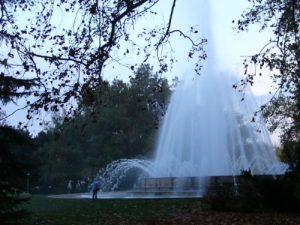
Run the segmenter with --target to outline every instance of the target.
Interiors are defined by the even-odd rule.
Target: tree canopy
[[[4,0],[0,2],[0,44],[1,48],[0,57],[0,98],[1,102],[5,103],[10,102],[14,102],[18,98],[31,95],[32,94],[31,90],[34,88],[39,86],[38,79],[34,78],[25,78],[23,77],[26,72],[29,72],[29,67],[23,57],[19,57],[18,65],[11,61],[18,55],[22,53],[18,50],[24,45],[24,40],[21,40],[20,34],[15,30],[18,28],[15,24],[14,14],[11,11],[11,7],[15,6],[24,7],[20,2],[12,0]]]
[[[89,94],[84,96],[80,99],[82,107],[82,114],[72,118],[70,121],[64,121],[64,115],[55,119],[55,126],[46,132],[40,133],[36,139],[40,147],[35,155],[42,164],[41,171],[42,176],[40,181],[44,184],[51,185],[65,184],[68,179],[76,180],[85,179],[93,176],[102,168],[112,161],[123,158],[127,158],[144,157],[151,154],[154,148],[156,131],[159,123],[167,108],[168,98],[170,94],[170,87],[167,80],[159,77],[158,73],[153,73],[150,65],[141,65],[131,78],[129,84],[117,79],[110,83],[101,86]]]
[[[1,200],[0,209],[0,220],[4,223],[21,216],[24,215],[24,211],[18,206],[22,203],[28,199],[26,198],[21,198],[20,194],[26,190],[26,180],[27,174],[34,175],[33,163],[32,159],[32,155],[35,150],[35,146],[32,140],[27,133],[7,126],[0,126],[0,202]]]
[[[194,58],[195,71],[199,72],[201,65],[200,61],[204,58],[203,45],[207,40],[199,38],[198,30],[192,27],[186,33],[173,27],[172,22],[175,12],[176,0],[170,1],[169,17],[166,24],[155,25],[151,27],[143,27],[140,31],[135,31],[140,21],[156,16],[155,8],[160,1],[156,0],[79,0],[67,1],[63,0],[43,1],[22,0],[24,1],[4,0],[0,2],[0,22],[1,30],[0,37],[5,40],[2,44],[3,48],[0,55],[1,67],[0,85],[9,84],[4,87],[0,93],[9,101],[21,94],[29,94],[34,97],[27,100],[28,114],[27,118],[31,120],[33,112],[43,110],[49,112],[58,112],[63,108],[68,111],[66,117],[79,113],[76,107],[71,103],[78,100],[82,95],[87,95],[96,89],[104,83],[103,74],[105,67],[112,62],[126,66],[133,70],[138,66],[138,62],[145,62],[152,57],[156,58],[159,66],[158,72],[162,73],[167,72],[176,60],[172,53],[171,38],[175,35],[181,37],[190,43],[190,51],[186,53],[189,58]],[[120,56],[125,57],[134,56],[138,60],[129,64],[122,61]],[[32,84],[39,84],[39,89],[32,88],[28,91]],[[14,80],[21,77],[23,80]]]
[[[243,13],[241,19],[237,22],[238,30],[243,31],[248,30],[252,24],[258,24],[262,30],[270,29],[273,33],[268,42],[262,48],[260,52],[246,59],[244,63],[246,78],[242,80],[242,85],[252,85],[256,76],[261,76],[262,74],[259,69],[266,69],[271,72],[271,76],[274,85],[277,89],[274,95],[270,101],[261,107],[261,109],[268,120],[271,130],[279,128],[283,131],[283,139],[298,141],[300,140],[300,59],[300,34],[299,30],[300,22],[300,0],[251,0],[252,7],[247,10]],[[251,73],[248,67],[252,62],[258,69]]]

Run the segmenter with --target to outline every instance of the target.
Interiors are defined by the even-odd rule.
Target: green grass
[[[29,202],[25,205],[25,209],[31,213],[29,217],[20,221],[20,224],[25,225],[48,225],[52,224],[59,225],[73,225],[116,224],[126,224],[151,223],[151,221],[158,221],[167,220],[186,208],[200,208],[201,203],[199,199],[100,199],[96,200],[86,199],[52,199],[45,196],[32,196]]]

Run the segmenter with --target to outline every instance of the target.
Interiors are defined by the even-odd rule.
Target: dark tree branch
[[[51,56],[39,54],[32,52],[27,52],[28,55],[40,58],[46,59],[52,61],[60,60],[63,61],[70,61],[78,64],[82,64],[82,65],[86,66],[88,65],[83,62],[84,61],[74,59],[72,58],[67,58],[59,56],[54,56],[56,55]],[[23,53],[26,54],[26,52]]]
[[[176,3],[176,0],[173,0],[173,2],[170,14],[167,28],[165,33],[161,39],[159,41],[157,45],[157,48],[163,43],[168,36],[170,36],[171,32],[170,34],[170,30],[172,22],[174,11]]]
[[[176,0],[172,1],[167,25],[163,24],[159,27],[145,28],[145,32],[140,36],[136,33],[138,39],[146,42],[145,46],[137,48],[131,30],[140,18],[147,16],[155,16],[157,12],[151,11],[160,0],[117,0],[75,1],[71,4],[67,1],[38,1],[24,0],[36,5],[36,16],[22,29],[17,28],[17,23],[13,21],[14,32],[7,39],[12,40],[11,56],[17,58],[21,63],[19,74],[32,76],[34,73],[44,92],[34,92],[40,100],[31,105],[29,110],[36,111],[42,109],[47,111],[50,105],[64,107],[64,103],[72,104],[70,99],[78,99],[83,95],[92,91],[104,83],[103,78],[103,70],[110,60],[115,62],[119,57],[114,57],[117,51],[122,51],[126,48],[124,55],[131,54],[147,58],[151,55],[159,54],[157,60],[160,67],[159,72],[166,72],[176,60],[173,55],[167,52],[171,47],[171,35],[178,33],[180,37],[186,38],[191,46],[190,57],[197,51],[201,56],[203,52],[201,45],[204,41],[197,43],[188,35],[179,30],[171,30],[175,10]],[[54,12],[57,8],[74,20],[68,29],[61,22],[58,26],[51,23]],[[16,1],[16,8],[26,11],[30,9]],[[26,40],[35,40],[34,46]],[[128,43],[128,47],[123,46],[123,42]],[[130,65],[131,70],[137,65]],[[5,28],[1,33],[6,34]],[[122,62],[116,62],[122,66]],[[27,46],[32,46],[29,50]],[[204,59],[199,56],[199,60]],[[17,68],[13,66],[12,70]],[[76,107],[68,107],[73,109]]]

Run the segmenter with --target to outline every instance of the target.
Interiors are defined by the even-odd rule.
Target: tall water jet
[[[191,70],[184,75],[171,97],[167,112],[163,119],[155,154],[153,160],[122,160],[108,165],[107,169],[99,175],[102,180],[108,180],[112,188],[116,188],[120,178],[124,178],[126,173],[133,168],[143,172],[141,176],[150,178],[148,184],[144,179],[142,187],[152,187],[158,189],[178,191],[177,187],[185,186],[184,181],[192,187],[200,187],[198,178],[220,176],[226,177],[239,175],[244,170],[250,170],[254,174],[260,175],[265,174],[281,174],[285,172],[286,167],[278,162],[270,137],[263,118],[256,117],[260,121],[251,122],[252,118],[257,110],[255,102],[250,90],[241,93],[234,89],[233,85],[238,79],[230,73],[220,73],[217,59],[214,52],[213,39],[210,35],[210,27],[207,21],[208,15],[203,12],[206,22],[201,28],[207,36],[209,43],[206,50],[208,57],[204,64],[200,76]],[[210,11],[207,0],[203,4],[206,13]]]
[[[242,170],[250,170],[255,174],[271,174],[282,173],[282,169],[278,164],[273,146],[263,120],[252,123],[251,120],[256,110],[254,102],[250,101],[250,92],[244,96],[245,100],[241,101],[242,97],[232,87],[232,78],[227,74],[218,74],[213,68],[207,68],[206,72],[200,75],[190,76],[187,75],[172,96],[169,107],[164,119],[154,161],[154,168],[153,175],[159,177],[214,176],[236,175],[240,174]]]
[[[219,61],[215,53],[213,37],[211,33],[209,1],[202,1],[202,21],[200,29],[208,39],[208,44],[206,49],[208,57],[205,61],[200,76],[193,71],[187,72],[173,94],[162,125],[154,160],[154,169],[153,174],[157,177],[193,177],[237,175],[243,170],[250,170],[254,174],[276,174],[285,172],[284,166],[278,162],[270,137],[263,118],[256,117],[261,121],[250,122],[258,109],[249,88],[243,94],[232,88],[238,79],[232,74],[221,72]]]

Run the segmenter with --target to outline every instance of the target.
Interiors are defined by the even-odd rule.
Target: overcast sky
[[[187,32],[191,26],[196,26],[200,31],[204,38],[208,38],[209,45],[213,43],[219,63],[220,70],[224,70],[224,72],[230,72],[238,74],[243,74],[243,67],[242,63],[245,57],[257,53],[265,44],[269,39],[271,34],[267,32],[261,33],[257,26],[253,26],[248,32],[240,33],[235,29],[235,24],[232,23],[233,20],[237,21],[244,10],[250,6],[247,0],[177,0],[172,27],[174,29],[180,29]],[[176,51],[177,57],[179,61],[171,72],[165,76],[169,77],[177,76],[180,77],[193,65],[187,61],[187,55],[188,43],[181,38],[172,41],[172,46]],[[141,22],[134,28],[137,30],[142,27],[150,27],[154,24],[160,24],[162,21],[167,22],[169,17],[170,9],[172,5],[172,1],[163,0],[158,4],[157,9],[159,16]],[[266,84],[270,82],[267,76],[258,80],[252,89],[256,96],[265,96],[269,91]],[[119,77],[123,76],[126,80],[127,73],[118,67],[114,72],[109,71],[106,75],[107,79],[112,80],[115,75]],[[207,37],[206,25],[210,24],[210,32],[212,34]]]

